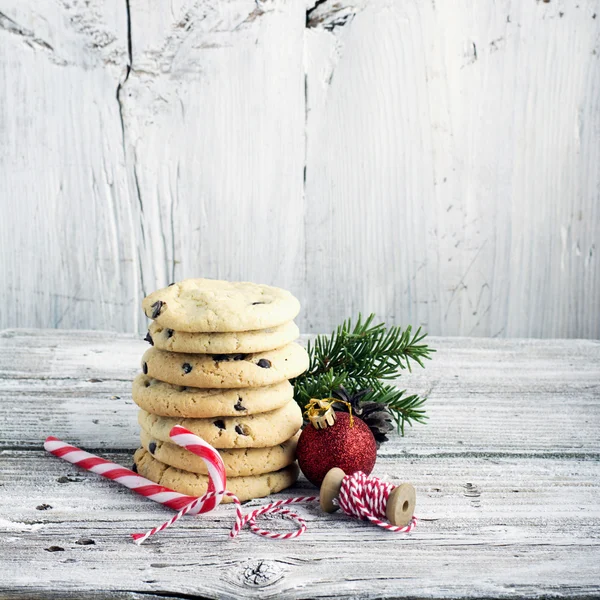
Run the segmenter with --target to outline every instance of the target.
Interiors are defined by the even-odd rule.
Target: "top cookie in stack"
[[[146,339],[153,347],[143,355],[142,372],[133,383],[133,398],[140,407],[141,445],[134,459],[140,473],[147,478],[185,494],[200,496],[207,490],[206,468],[201,458],[169,442],[169,431],[176,424],[181,424],[218,448],[225,463],[229,489],[242,500],[263,496],[289,486],[296,480],[295,447],[302,421],[301,411],[293,398],[293,389],[288,380],[301,374],[308,366],[307,352],[294,341],[300,333],[293,320],[300,310],[299,301],[287,291],[269,286],[243,282],[231,282],[203,279],[188,279],[152,293],[143,300],[145,314],[153,320]]]

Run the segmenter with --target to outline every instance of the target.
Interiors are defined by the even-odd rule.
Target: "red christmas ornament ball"
[[[332,468],[339,467],[347,474],[361,471],[369,475],[373,469],[376,461],[377,448],[375,439],[371,431],[364,421],[357,417],[353,417],[353,427],[350,426],[350,414],[343,412],[335,412],[336,419],[334,424],[323,429],[318,429],[310,424],[305,426],[300,436],[296,451],[299,465],[306,478],[316,486],[320,486],[327,472]]]

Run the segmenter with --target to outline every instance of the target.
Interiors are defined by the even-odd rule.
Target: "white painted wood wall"
[[[304,331],[325,331],[356,311],[376,311],[383,320],[420,325],[438,335],[600,337],[600,0],[479,0],[328,0],[306,4],[305,0],[117,0],[0,0],[0,325],[142,331],[146,325],[139,304],[144,293],[187,275],[263,281],[292,289],[304,304],[300,323]]]

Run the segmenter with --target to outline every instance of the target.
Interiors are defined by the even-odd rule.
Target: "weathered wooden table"
[[[207,515],[187,519],[138,548],[128,536],[163,521],[171,513],[125,489],[43,453],[42,442],[48,433],[128,466],[137,441],[136,409],[130,397],[130,385],[146,345],[136,338],[109,333],[17,330],[0,333],[0,598],[261,598],[394,597],[426,598],[593,597],[600,595],[600,343],[596,341],[542,341],[431,338],[438,352],[425,370],[403,377],[402,386],[428,395],[429,424],[416,426],[382,446],[374,474],[396,482],[410,480],[417,488],[418,527],[410,535],[389,533],[342,515],[323,515],[316,509],[301,509],[309,525],[305,536],[287,542],[263,540],[246,531],[235,541],[227,538],[234,512],[228,506]],[[306,494],[311,486],[302,482],[287,495]]]

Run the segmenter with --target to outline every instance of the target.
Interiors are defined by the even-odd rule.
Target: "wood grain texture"
[[[132,543],[128,535],[159,524],[170,514],[156,504],[136,497],[129,491],[37,452],[2,452],[2,482],[11,482],[10,490],[0,492],[0,537],[2,542],[0,590],[36,597],[40,591],[53,598],[86,597],[101,591],[107,597],[116,592],[161,593],[176,598],[382,598],[484,598],[595,597],[598,593],[597,565],[600,516],[597,499],[600,470],[598,461],[542,459],[501,459],[492,463],[484,459],[428,459],[400,464],[394,459],[380,458],[376,473],[397,482],[408,479],[417,486],[417,513],[423,518],[411,536],[395,536],[339,514],[325,515],[316,508],[301,508],[309,529],[300,539],[283,542],[260,540],[246,530],[233,542],[227,537],[234,520],[232,510],[222,506],[209,515],[184,521],[141,548]],[[126,464],[130,454],[103,453],[108,458]],[[75,543],[82,538],[94,540],[94,545],[82,546]],[[301,484],[293,494],[313,493]],[[286,526],[271,519],[269,526],[283,530]],[[43,502],[53,507],[43,511],[35,510]],[[65,551],[47,552],[50,546],[62,547]],[[66,474],[72,482],[58,483]]]
[[[304,331],[329,331],[346,316],[373,311],[386,321],[421,325],[438,335],[600,338],[598,249],[600,245],[600,46],[600,0],[536,2],[393,2],[389,0],[230,0],[188,0],[158,5],[147,0],[70,2],[1,0],[0,5],[0,82],[5,93],[0,104],[0,199],[4,213],[0,225],[0,325],[98,329],[140,333],[146,325],[139,305],[144,293],[187,276],[201,276],[263,281],[292,289],[305,305],[298,322]]]
[[[600,416],[600,342],[580,340],[430,339],[438,352],[426,368],[401,379],[402,387],[428,394],[429,423],[408,429],[405,438],[394,437],[382,447],[374,474],[394,482],[409,481],[416,485],[419,526],[410,536],[395,536],[338,514],[325,516],[313,508],[301,509],[308,522],[308,532],[296,541],[278,542],[257,539],[246,531],[234,542],[226,537],[233,518],[227,506],[197,519],[187,519],[140,548],[131,543],[128,534],[161,522],[167,514],[162,507],[137,497],[129,491],[43,453],[41,443],[49,432],[127,466],[138,440],[130,384],[146,344],[128,335],[96,332],[9,330],[0,333],[0,597],[5,598],[273,598],[395,597],[400,598],[488,598],[597,597],[600,523],[600,440],[597,426]],[[308,483],[302,479],[296,488],[276,497],[313,493]],[[81,538],[94,540],[94,544],[79,545]],[[52,545],[65,550],[47,552]]]
[[[132,305],[138,297],[131,229],[135,214],[127,189],[122,136],[116,90],[125,72],[127,55],[125,3],[44,1],[27,3],[17,0],[0,3],[0,79],[3,92],[0,111],[0,166],[0,196],[3,216],[0,220],[2,303],[2,323],[29,323],[53,327],[82,326],[126,329],[131,327]]]
[[[133,0],[119,3],[85,2],[43,3],[3,2],[0,6],[0,79],[9,99],[0,112],[0,162],[3,166],[0,189],[5,215],[0,226],[2,297],[9,309],[1,311],[0,326],[86,327],[122,331],[141,331],[147,326],[139,305],[145,293],[189,275],[265,281],[300,290],[304,276],[303,195],[304,135],[304,75],[302,53],[305,12],[302,0],[235,0],[227,3],[203,0],[170,4]],[[43,32],[50,41],[35,41]]]
[[[389,319],[422,325],[435,334],[535,337],[600,337],[600,282],[597,253],[600,236],[600,148],[597,143],[600,124],[599,2],[536,2],[398,2],[371,0],[341,27],[307,29],[306,40],[308,94],[306,195],[311,209],[307,216],[307,270],[315,289],[332,290],[334,302],[322,302],[318,294],[310,295],[304,313],[312,329],[326,330],[343,315],[374,310]]]
[[[177,11],[167,4],[156,10],[155,3],[144,0],[130,2],[132,68],[120,94],[126,141],[130,184],[139,202],[139,218],[136,231],[142,295],[194,273],[221,279],[269,280],[298,290],[302,283],[304,246],[303,222],[302,171],[304,156],[304,81],[302,61],[304,10],[301,0],[256,2],[252,0],[236,0],[226,3],[209,0],[182,3]]]
[[[402,388],[428,397],[429,424],[408,429],[404,438],[396,438],[381,449],[382,454],[396,457],[487,455],[491,449],[502,455],[538,455],[600,457],[600,430],[592,426],[600,421],[600,341],[455,339],[431,337],[430,343],[437,351],[425,369],[404,376],[396,383]],[[115,450],[135,449],[137,445],[137,407],[131,399],[131,382],[140,369],[140,359],[148,344],[128,335],[81,331],[75,335],[70,331],[6,330],[0,334],[0,412],[5,422],[0,439],[0,448],[39,448],[48,432],[82,446]]]

